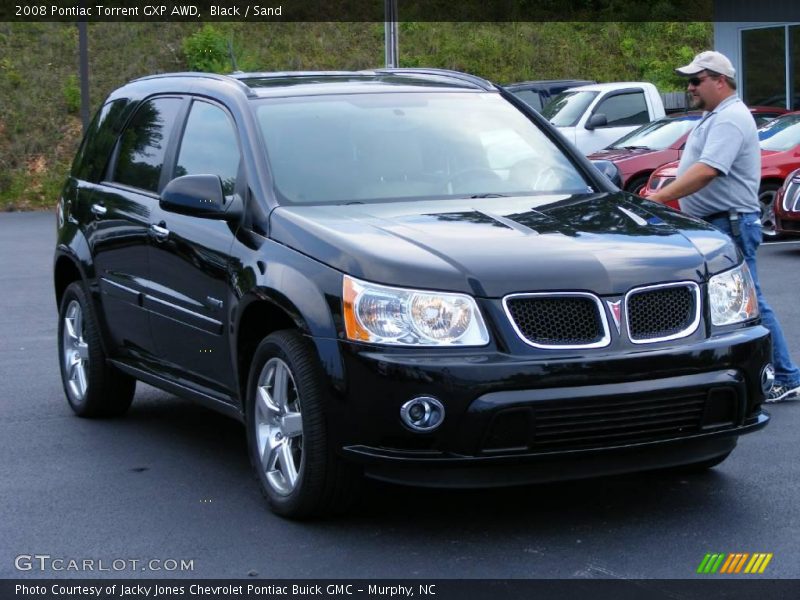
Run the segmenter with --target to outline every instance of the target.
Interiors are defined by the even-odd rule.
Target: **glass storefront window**
[[[744,100],[745,104],[786,107],[786,83],[785,79],[786,63],[785,26],[756,29],[742,30],[742,65]]]

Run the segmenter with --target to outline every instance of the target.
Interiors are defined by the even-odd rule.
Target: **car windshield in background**
[[[787,151],[800,143],[800,114],[793,114],[774,119],[762,127],[758,132],[761,149],[771,151]]]
[[[519,195],[557,192],[576,193],[589,191],[587,181],[563,153],[536,125],[498,94],[446,93],[385,93],[297,97],[261,100],[257,105],[256,114],[263,135],[279,201],[287,204],[365,203],[390,199],[406,199]]]
[[[589,105],[599,93],[592,91],[568,91],[555,96],[549,103],[542,108],[541,114],[555,126],[563,127],[574,126]]]
[[[688,115],[683,117],[660,119],[646,125],[624,136],[612,144],[610,148],[642,147],[654,150],[663,150],[675,143],[680,137],[695,127],[701,117],[697,115]]]

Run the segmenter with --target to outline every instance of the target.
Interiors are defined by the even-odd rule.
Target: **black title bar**
[[[398,20],[402,22],[429,21],[492,22],[593,21],[712,21],[777,22],[800,21],[800,2],[793,0],[659,0],[651,3],[638,0],[481,0],[397,0]],[[0,6],[0,21],[75,21],[81,19],[91,22],[116,21],[146,22],[151,21],[234,21],[255,22],[276,21],[299,22],[383,22],[386,16],[385,0],[277,0],[176,2],[155,0],[131,2],[127,0],[13,0]]]

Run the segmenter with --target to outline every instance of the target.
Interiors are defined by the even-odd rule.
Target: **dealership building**
[[[735,2],[718,3],[714,26],[714,48],[729,57],[736,69],[740,95],[748,105],[762,105],[777,106],[800,111],[800,21],[790,22],[771,22],[733,21],[737,16]],[[798,11],[794,5],[791,12]]]

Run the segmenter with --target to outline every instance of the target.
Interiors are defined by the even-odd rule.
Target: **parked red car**
[[[775,218],[775,225],[777,233],[781,235],[800,235],[800,168],[789,174],[785,180],[783,186],[777,191],[774,204]]]
[[[701,120],[702,112],[696,111],[658,119],[627,134],[608,147],[588,155],[589,160],[611,160],[619,168],[623,189],[638,194],[646,185],[649,177],[656,168],[665,163],[678,159],[689,132]]]
[[[758,196],[762,206],[762,220],[764,236],[771,237],[776,235],[774,203],[777,191],[790,173],[800,167],[800,111],[783,115],[768,122],[758,130],[760,139],[762,164],[761,171],[761,184]],[[645,189],[641,190],[640,195],[648,197],[675,179],[678,162],[674,161],[661,166],[653,172]],[[671,204],[677,208],[677,204]]]
[[[621,138],[608,147],[588,156],[593,160],[611,160],[619,168],[624,190],[637,194],[646,186],[648,179],[654,170],[664,164],[679,158],[689,132],[702,118],[702,111],[691,111],[667,116],[646,124]],[[750,110],[758,126],[762,126],[770,120],[787,112],[785,109],[766,106],[752,106]]]

